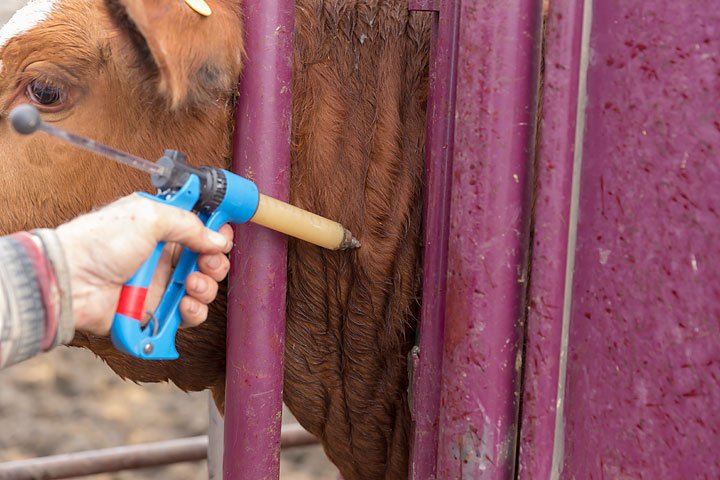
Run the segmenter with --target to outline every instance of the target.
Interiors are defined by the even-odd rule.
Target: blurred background
[[[139,385],[121,380],[98,358],[88,351],[62,347],[52,353],[0,372],[0,462],[64,453],[179,438],[206,434],[208,426],[208,396],[204,393],[187,394],[170,385],[164,384]],[[336,472],[319,446],[294,449],[283,453],[281,461],[281,480],[335,480]],[[93,480],[170,479],[199,480],[208,478],[206,462],[178,464],[174,466],[84,477]],[[4,24],[27,0],[0,0],[0,25]],[[283,419],[285,423],[295,421],[286,409]]]

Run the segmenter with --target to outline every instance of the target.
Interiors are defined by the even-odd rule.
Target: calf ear
[[[218,93],[232,90],[237,83],[244,55],[239,0],[210,0],[213,11],[208,17],[195,12],[184,0],[105,0],[111,15],[119,27],[127,32],[144,62],[151,62],[158,74],[158,85],[161,93],[174,108],[218,98]]]

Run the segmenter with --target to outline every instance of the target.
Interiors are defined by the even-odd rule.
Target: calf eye
[[[41,106],[49,107],[58,106],[64,102],[65,98],[65,94],[62,88],[56,86],[40,80],[34,80],[27,85],[26,95],[30,101]]]

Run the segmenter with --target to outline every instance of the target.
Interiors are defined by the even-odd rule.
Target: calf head
[[[216,2],[212,16],[203,17],[178,0],[33,0],[0,31],[0,114],[4,117],[19,103],[31,103],[41,111],[44,121],[146,158],[158,158],[166,147],[186,151],[192,163],[226,166],[229,157],[234,93],[243,57],[242,30],[236,3]],[[12,132],[7,121],[0,122],[0,204],[4,205],[0,222],[0,233],[43,226],[50,227],[132,191],[148,189],[150,185],[146,176],[43,135],[22,137]],[[222,398],[224,378],[224,302],[218,302],[207,324],[193,332],[192,347],[186,332],[180,331],[177,340],[182,359],[177,362],[141,362],[115,352],[107,338],[98,338],[79,332],[74,342],[99,353],[118,374],[136,381],[173,381],[186,391],[218,386],[216,398]]]

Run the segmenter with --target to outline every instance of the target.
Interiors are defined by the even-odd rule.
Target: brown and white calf
[[[285,400],[302,425],[322,440],[325,450],[347,480],[406,477],[409,435],[406,356],[414,340],[419,301],[422,170],[431,19],[425,13],[408,14],[406,0],[297,0],[296,9],[291,199],[294,204],[342,222],[362,240],[363,248],[350,254],[328,252],[301,242],[290,241],[285,382]],[[18,103],[31,102],[40,108],[46,121],[147,158],[157,158],[166,147],[188,152],[191,162],[228,167],[236,84],[244,60],[241,0],[210,0],[214,14],[203,19],[181,0],[34,0],[0,32],[0,113],[4,116]],[[11,132],[6,122],[0,122],[0,232],[54,225],[131,191],[150,188],[146,177],[43,136],[21,138]],[[177,341],[182,358],[175,362],[142,362],[118,353],[106,339],[78,333],[75,344],[95,351],[120,375],[139,382],[172,381],[184,390],[211,389],[219,405],[224,399],[225,299],[221,294],[207,323],[199,328],[180,332]]]

